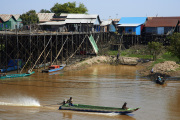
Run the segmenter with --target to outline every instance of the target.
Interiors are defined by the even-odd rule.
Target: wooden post
[[[7,56],[8,52],[7,54],[7,49],[8,45],[7,47],[8,42],[7,41],[7,33],[6,32],[7,32],[5,28],[5,30],[6,40],[5,44],[6,48],[6,55],[5,53],[6,57],[6,72],[7,72],[8,60]]]
[[[62,57],[61,61],[62,59],[61,63],[63,63],[63,55],[64,51],[62,49]],[[61,42],[63,48],[63,34],[61,34],[62,36],[62,44]]]
[[[50,63],[52,66],[52,39],[51,39],[50,46],[51,50],[51,54]],[[51,38],[52,38],[52,32],[51,34]]]
[[[16,29],[16,34],[17,42],[17,73],[19,73],[19,45],[18,44],[19,44],[17,31],[17,25],[15,25]]]
[[[57,55],[57,48],[58,40],[57,42],[58,36],[58,32],[57,30],[56,37],[56,57]],[[57,58],[56,61],[56,66],[58,63],[57,62]]]
[[[44,70],[46,66],[45,67],[46,61],[46,52],[44,50]],[[44,33],[44,49],[45,47],[45,38],[46,40],[45,36],[46,37]]]

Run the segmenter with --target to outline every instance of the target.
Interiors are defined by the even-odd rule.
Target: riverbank
[[[143,69],[139,70],[140,75],[145,76],[159,75],[164,76],[180,76],[180,65],[175,63],[176,62],[170,61],[166,61],[162,63],[154,64],[156,65],[152,66],[153,65],[153,61],[149,61],[147,62],[137,62],[138,67],[139,66],[143,66]],[[96,64],[108,64],[112,63],[112,60],[114,63],[116,58],[111,56],[97,56],[95,57],[86,59],[86,60],[79,62],[76,63],[72,65],[70,65],[64,68],[65,71],[75,71],[79,70],[86,69],[86,68]],[[128,64],[125,65],[131,65],[132,63],[136,63],[133,61],[138,61],[138,58],[122,57],[120,58],[124,60],[122,61]],[[153,70],[153,74],[149,71]],[[132,64],[135,65],[137,64]]]

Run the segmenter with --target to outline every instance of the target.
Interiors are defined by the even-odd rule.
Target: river
[[[180,80],[173,78],[168,78],[166,85],[160,85],[156,84],[149,79],[138,75],[138,70],[141,67],[133,66],[126,66],[118,65],[120,66],[102,65],[94,65],[84,70],[72,72],[63,72],[63,71],[52,73],[45,73],[37,72],[31,76],[22,78],[17,78],[0,80],[0,120],[11,120],[9,119],[18,120],[86,120],[152,120],[180,120]],[[81,112],[58,110],[59,107],[57,103],[61,102],[65,99],[69,99],[69,97],[73,97],[73,102],[76,103],[102,106],[117,107],[121,107],[125,101],[127,103],[127,107],[133,108],[140,107],[140,109],[130,114],[125,115],[121,115],[113,113],[93,113]]]

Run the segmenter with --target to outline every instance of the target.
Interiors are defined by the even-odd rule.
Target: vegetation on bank
[[[139,45],[133,46],[128,49],[123,50],[119,51],[118,50],[116,51],[109,50],[106,54],[115,56],[119,54],[119,56],[134,57],[136,57],[142,59],[147,59],[153,61],[152,66],[153,66],[158,63],[161,63],[167,61],[173,61],[177,63],[179,63],[180,61],[180,33],[176,33],[169,37],[168,37],[170,40],[170,46],[163,46],[163,44],[158,42],[149,42],[148,45]]]
[[[136,57],[142,59],[154,60],[153,59],[153,55],[145,54],[145,50],[144,52],[142,51],[136,52],[134,51],[134,47],[121,51],[120,55],[122,56],[131,57]],[[179,62],[179,59],[175,56],[173,56],[170,52],[166,51],[163,51],[159,56],[158,54],[156,61],[155,59],[154,64],[160,63],[166,61],[172,61]],[[116,56],[118,53],[118,51],[114,51],[110,50],[107,52],[107,56],[108,55]],[[141,47],[145,47],[147,46],[143,46]]]

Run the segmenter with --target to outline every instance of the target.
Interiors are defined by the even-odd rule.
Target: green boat
[[[125,109],[112,107],[96,106],[89,105],[77,104],[73,104],[73,106],[69,106],[69,104],[63,104],[65,105],[61,105],[59,108],[59,110],[71,110],[76,111],[91,112],[106,113],[115,113],[124,114],[131,113],[138,110],[140,108],[131,108]]]
[[[14,78],[21,77],[29,76],[35,73],[33,70],[31,73],[27,73],[19,74],[11,74],[3,76],[0,77],[0,79],[10,78]]]

